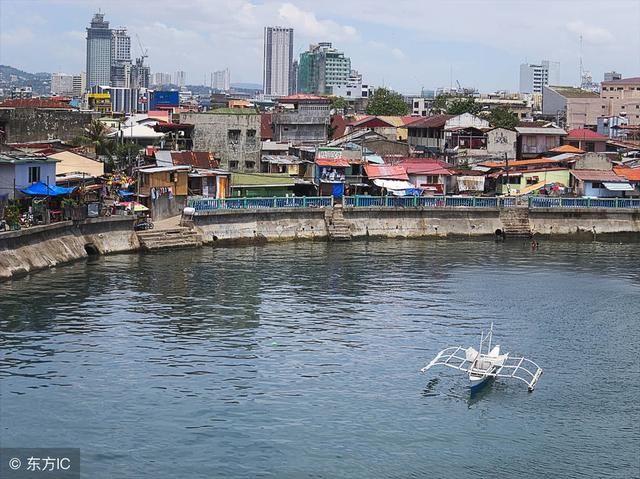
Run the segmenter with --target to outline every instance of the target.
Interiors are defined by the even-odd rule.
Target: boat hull
[[[476,379],[472,378],[470,378],[470,390],[472,393],[480,390],[489,383],[492,378],[494,377],[490,376],[484,376],[486,377]]]

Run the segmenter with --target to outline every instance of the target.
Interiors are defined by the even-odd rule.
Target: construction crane
[[[140,38],[138,34],[136,32],[136,37],[138,44],[140,48],[142,58],[148,58],[148,49],[145,49],[142,44]]]
[[[459,81],[457,79],[456,82],[458,87],[458,91],[460,92],[464,91],[463,90]]]

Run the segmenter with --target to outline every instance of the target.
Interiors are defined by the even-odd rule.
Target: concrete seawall
[[[133,219],[129,217],[93,218],[77,224],[70,221],[16,231],[0,233],[0,281],[31,272],[84,258],[91,254],[107,254],[140,250],[139,238],[133,230]],[[494,208],[404,208],[379,207],[375,208],[343,208],[343,217],[353,238],[378,237],[415,238],[426,237],[475,237],[492,236],[505,227],[499,210]],[[275,208],[255,210],[220,210],[196,216],[193,223],[202,236],[203,243],[209,245],[231,243],[301,240],[327,240],[329,235],[325,217],[326,208]],[[640,239],[640,210],[620,209],[568,209],[530,209],[528,219],[532,231],[537,235],[572,238],[592,238],[597,235],[624,234]]]
[[[499,230],[504,231],[505,227],[499,209],[491,208],[344,208],[343,215],[353,237],[472,237],[493,236]],[[327,239],[327,228],[324,222],[324,208],[310,209],[291,208],[286,209],[236,210],[223,210],[195,217],[194,222],[202,234],[204,243],[235,241],[278,241],[296,239]],[[610,209],[533,209],[528,212],[532,232],[538,235],[567,236],[587,233],[591,234],[640,233],[640,210]]]
[[[77,225],[70,221],[49,225],[37,226],[22,230],[0,233],[0,281],[31,272],[78,260],[87,257],[89,253],[104,254],[132,251],[139,248],[138,239],[133,230],[133,219],[124,217],[113,217],[109,218],[89,219]]]

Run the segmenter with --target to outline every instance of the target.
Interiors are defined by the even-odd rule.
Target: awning
[[[346,159],[338,158],[319,158],[314,161],[319,166],[324,167],[345,168],[349,167],[350,163]]]
[[[632,185],[630,183],[626,182],[617,182],[615,183],[603,182],[604,187],[608,190],[611,191],[633,191],[634,189]]]
[[[410,195],[415,194],[419,194],[420,189],[416,188],[413,184],[407,181],[375,179],[373,182],[376,186],[386,189],[394,195],[399,196]]]
[[[20,190],[23,193],[30,196],[61,196],[70,194],[77,188],[73,187],[67,188],[54,185],[48,185],[41,182],[37,182],[24,189]]]

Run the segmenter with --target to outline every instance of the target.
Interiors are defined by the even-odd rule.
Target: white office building
[[[553,62],[545,60],[538,64],[520,64],[520,87],[519,92],[524,93],[541,94],[544,86],[555,85],[560,85],[560,80],[559,76],[560,66],[559,62]]]
[[[51,80],[50,91],[52,95],[68,96],[72,96],[74,93],[74,81],[73,83],[74,76],[69,74],[63,73],[51,73]]]
[[[293,29],[280,27],[265,27],[264,32],[264,55],[263,82],[264,94],[271,97],[286,96],[291,93],[291,81],[293,65]]]
[[[186,72],[182,71],[176,71],[174,75],[173,80],[173,84],[177,85],[180,89],[186,85]]]
[[[217,71],[212,74],[212,82],[211,87],[217,90],[226,92],[230,90],[230,71],[227,67],[225,70]]]

